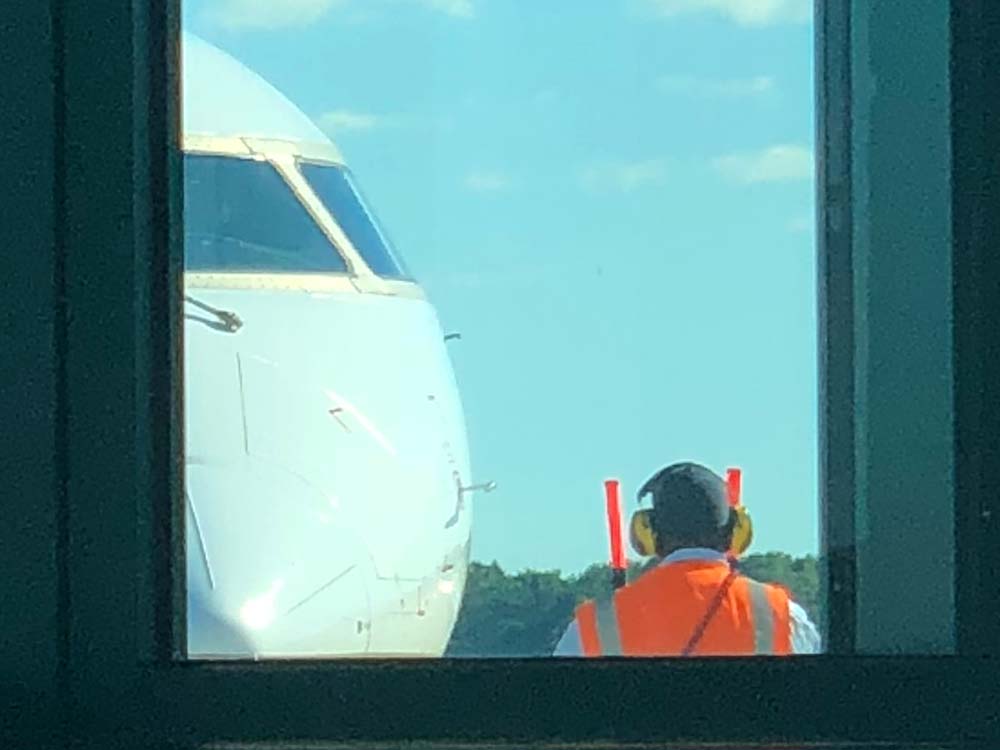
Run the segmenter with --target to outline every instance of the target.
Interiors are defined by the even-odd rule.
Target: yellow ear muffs
[[[652,510],[648,509],[637,510],[632,516],[630,523],[630,543],[635,552],[641,556],[650,557],[656,555],[656,536],[652,522]]]
[[[748,549],[752,541],[753,535],[752,522],[747,510],[741,505],[734,508],[735,520],[730,548],[730,554],[734,556],[739,556]]]

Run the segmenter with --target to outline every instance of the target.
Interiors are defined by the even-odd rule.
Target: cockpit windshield
[[[280,273],[347,272],[346,263],[280,174],[267,162],[226,156],[189,154],[184,157],[185,267],[190,271]]]
[[[339,166],[302,162],[300,166],[301,172],[367,264],[375,274],[383,278],[409,280],[413,278],[401,258],[394,250],[388,238],[362,195],[349,171]]]

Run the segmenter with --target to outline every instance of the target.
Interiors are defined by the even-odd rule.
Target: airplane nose
[[[343,518],[331,512],[321,493],[305,482],[275,468],[249,461],[226,465],[192,464],[187,471],[188,654],[194,658],[301,657],[360,654],[367,652],[370,629],[369,587],[374,574],[368,551]]]
[[[214,612],[201,590],[188,594],[188,635],[187,648],[190,655],[211,656],[215,658],[226,657],[244,657],[256,654],[258,650],[257,646],[241,626],[225,617],[222,613]]]

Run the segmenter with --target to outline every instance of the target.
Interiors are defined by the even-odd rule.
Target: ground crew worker
[[[633,518],[631,529],[632,543],[642,553],[660,558],[660,563],[637,580],[617,590],[610,599],[582,603],[555,650],[555,656],[688,656],[817,653],[820,643],[817,630],[803,609],[779,586],[759,583],[738,573],[730,563],[734,535],[743,539],[742,548],[749,544],[749,519],[729,505],[725,481],[703,466],[691,463],[672,464],[651,477],[639,492],[640,501],[647,493],[653,496],[653,510],[640,510]]]

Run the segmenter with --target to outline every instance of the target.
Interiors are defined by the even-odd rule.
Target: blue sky
[[[497,480],[497,492],[476,496],[473,555],[517,570],[528,567],[575,571],[608,555],[601,482],[607,475],[621,478],[629,511],[638,485],[660,466],[681,459],[702,461],[721,473],[730,464],[744,469],[744,499],[755,521],[754,550],[817,551],[817,429],[811,0],[274,0],[186,0],[184,26],[239,58],[279,88],[335,137],[401,253],[429,292],[446,330],[463,334],[450,345],[466,409],[475,481]]]

